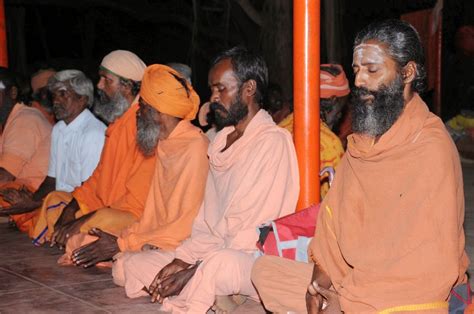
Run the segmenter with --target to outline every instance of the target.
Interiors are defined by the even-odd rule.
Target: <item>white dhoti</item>
[[[254,255],[231,249],[222,249],[206,257],[199,266],[194,275],[178,296],[166,299],[163,304],[163,310],[175,313],[205,313],[214,304],[216,295],[231,295],[238,294],[245,295],[258,300],[258,296],[251,282],[251,270],[255,260]],[[126,253],[119,256],[113,270],[114,281],[120,285],[124,285],[128,297],[133,298],[148,295],[142,288],[148,288],[159,271],[174,259],[174,252],[153,251]]]

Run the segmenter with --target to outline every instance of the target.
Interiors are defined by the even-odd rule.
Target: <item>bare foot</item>
[[[246,297],[242,295],[231,295],[229,296],[216,296],[216,298],[215,303],[211,310],[214,310],[216,314],[227,314],[232,313],[235,309],[246,301]]]

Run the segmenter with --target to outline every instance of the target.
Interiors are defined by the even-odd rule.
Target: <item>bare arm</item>
[[[33,195],[33,201],[41,203],[44,198],[45,197],[51,192],[55,190],[56,182],[56,178],[47,176],[38,189]]]

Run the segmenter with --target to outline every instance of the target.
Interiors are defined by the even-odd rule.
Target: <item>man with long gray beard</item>
[[[163,303],[163,310],[182,313],[205,313],[214,304],[216,297],[240,294],[258,298],[250,279],[250,273],[255,257],[258,225],[294,211],[299,191],[299,181],[296,156],[290,134],[285,130],[276,126],[269,114],[261,108],[262,97],[265,91],[268,77],[266,65],[262,59],[243,48],[236,47],[224,52],[215,59],[207,79],[211,90],[211,105],[218,127],[222,129],[211,143],[209,149],[209,172],[203,201],[192,227],[192,235],[173,250],[152,250],[128,254],[114,265],[113,275],[116,283],[125,286],[126,296],[135,297],[151,295],[152,302]],[[234,304],[228,301],[229,311]],[[120,263],[124,264],[121,269],[116,268]]]
[[[34,229],[34,241],[39,244],[47,240],[51,241],[51,245],[57,245],[62,249],[72,236],[81,232],[86,233],[94,227],[100,228],[107,232],[116,233],[139,219],[143,211],[145,201],[152,177],[155,160],[155,156],[146,157],[138,148],[136,141],[137,126],[135,117],[138,109],[138,93],[145,66],[142,60],[132,52],[117,50],[104,57],[99,70],[100,80],[97,86],[102,100],[96,105],[95,110],[109,125],[106,131],[106,138],[101,158],[97,167],[90,178],[71,193],[55,191],[49,194],[44,201],[44,205]],[[68,254],[63,261],[69,261]]]
[[[342,160],[330,191],[322,203],[313,240],[309,250],[312,262],[307,264],[264,255],[257,261],[252,272],[252,278],[266,308],[273,312],[342,313],[386,313],[412,311],[443,312],[459,310],[456,306],[471,303],[465,272],[469,262],[464,249],[465,243],[463,226],[464,214],[464,201],[462,177],[458,153],[441,120],[430,112],[418,93],[422,92],[425,77],[423,48],[416,30],[408,23],[397,20],[388,20],[369,25],[358,34],[355,40],[353,54],[353,68],[355,76],[355,87],[353,93],[353,133],[348,139],[348,150]]]
[[[166,251],[174,249],[184,240],[190,236],[192,224],[202,202],[209,166],[207,155],[208,139],[200,130],[189,122],[194,119],[199,106],[199,97],[184,77],[172,68],[156,64],[146,68],[142,83],[137,118],[138,129],[137,142],[142,152],[147,156],[158,155],[151,185],[143,214],[139,221],[126,228],[119,234],[111,234],[97,229],[93,230],[93,236],[84,236],[82,243],[96,241],[80,248],[73,252],[72,261],[79,266],[89,267],[99,262],[109,260],[120,252],[140,251],[145,248],[152,248]],[[114,273],[123,273],[123,261],[127,255],[121,254],[115,258]],[[114,275],[117,281],[124,281],[121,275]]]

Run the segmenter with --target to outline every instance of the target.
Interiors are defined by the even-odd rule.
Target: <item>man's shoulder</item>
[[[84,123],[84,127],[82,130],[84,134],[91,133],[98,133],[103,134],[107,128],[107,126],[90,112],[91,111],[87,110],[87,116]]]
[[[8,123],[15,126],[13,127],[24,127],[28,129],[32,129],[31,126],[36,126],[37,130],[42,130],[48,133],[51,132],[52,128],[51,124],[47,120],[44,116],[38,109],[27,106],[23,104],[17,104],[18,108],[10,123]]]

